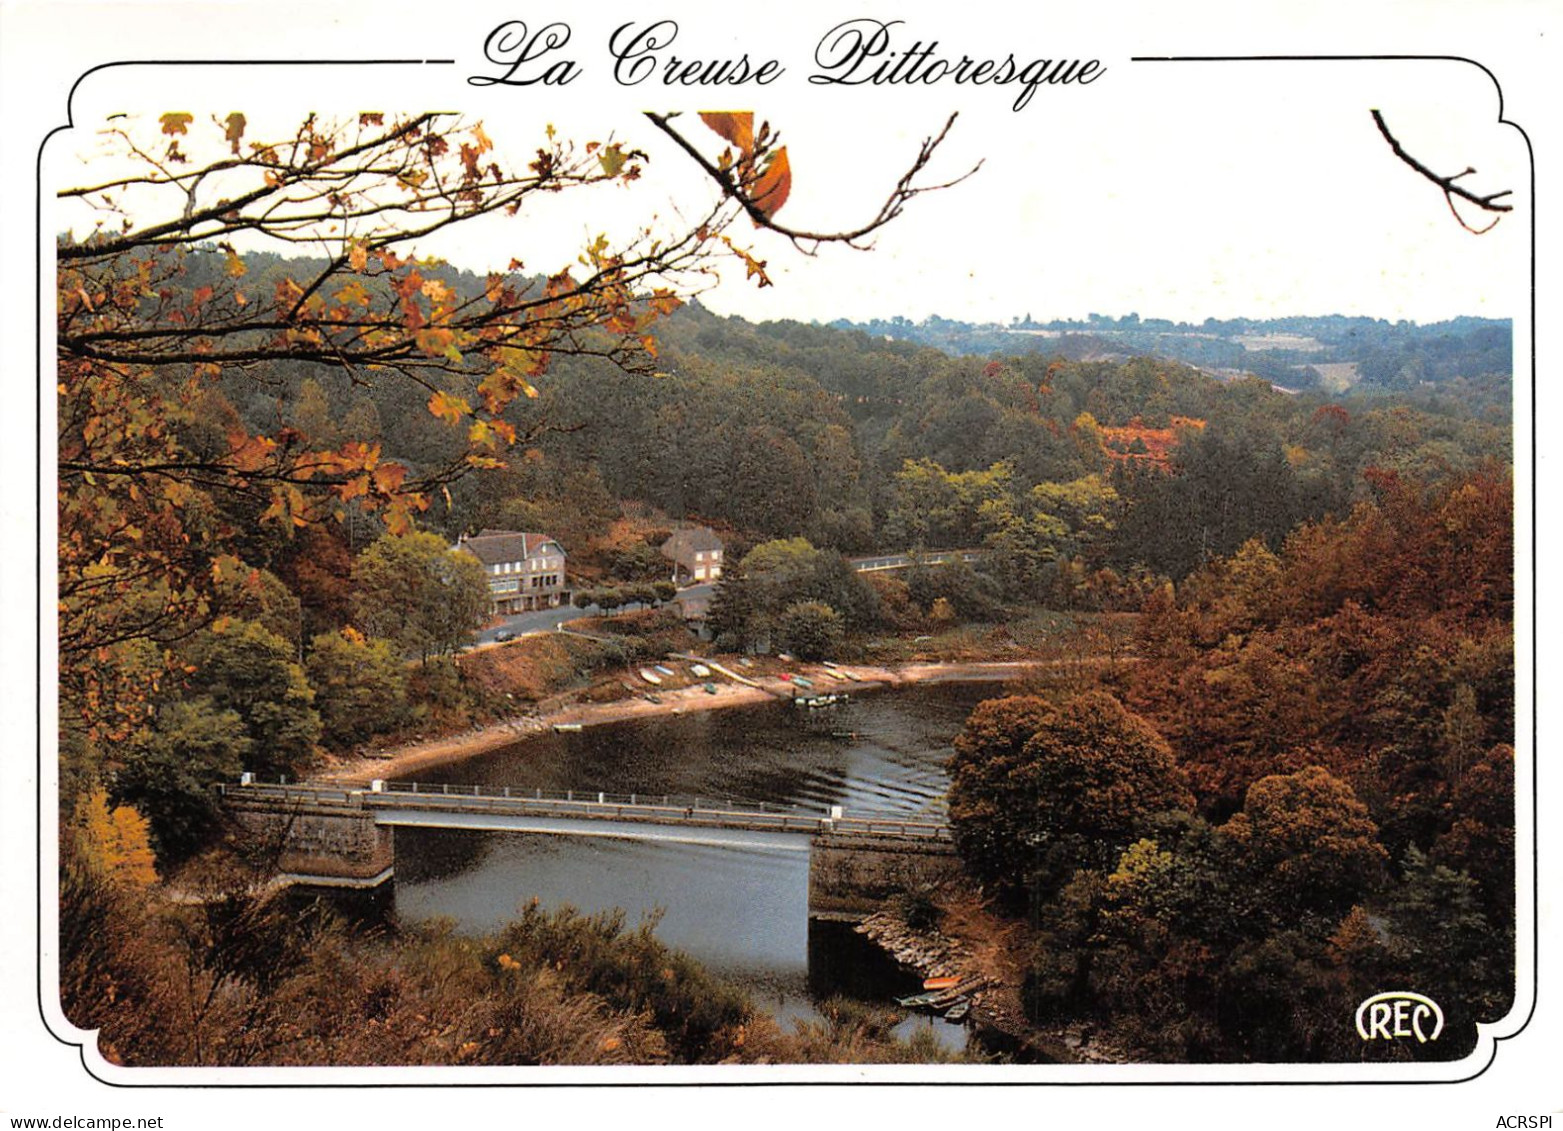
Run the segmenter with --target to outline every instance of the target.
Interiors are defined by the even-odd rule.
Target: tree
[[[278,576],[265,569],[241,569],[234,571],[226,571],[218,582],[213,607],[223,614],[236,618],[259,623],[270,632],[296,647],[301,643],[300,634],[303,617],[301,603]]]
[[[353,599],[355,618],[368,636],[392,640],[404,652],[427,662],[429,655],[451,653],[468,641],[488,613],[490,602],[487,576],[481,562],[464,551],[452,551],[434,534],[419,532],[403,535],[389,532],[364,551],[355,563],[354,576],[357,590]]]
[[[1015,848],[1022,842],[1028,817],[1013,805],[1009,787],[1023,771],[1022,752],[1032,736],[1039,732],[1054,712],[1048,701],[1032,696],[1013,696],[981,702],[972,712],[954,744],[949,798],[953,840],[967,868],[986,883],[1012,883],[1025,862],[1015,858]]]
[[[1193,802],[1167,744],[1149,724],[1103,692],[1089,692],[1058,706],[1024,696],[978,706],[957,742],[950,793],[950,817],[958,851],[978,875],[1015,894],[1031,883],[1052,891],[1078,868],[1108,870],[1154,814],[1192,808]]]
[[[321,731],[321,718],[313,706],[314,696],[290,644],[255,622],[220,623],[196,636],[184,653],[193,669],[188,678],[189,690],[197,697],[207,697],[216,709],[235,711],[249,741],[245,768],[267,775],[295,775],[312,761]]]
[[[57,243],[59,611],[64,712],[100,738],[124,729],[110,707],[135,692],[117,677],[118,646],[141,638],[171,643],[210,616],[209,576],[229,529],[211,501],[215,494],[244,500],[285,533],[326,517],[378,510],[393,532],[404,533],[435,492],[474,469],[502,465],[506,452],[549,426],[536,415],[519,424],[510,407],[537,394],[536,382],[556,354],[602,357],[634,371],[655,367],[651,324],[704,281],[715,257],[732,255],[764,286],[766,265],[728,232],[741,216],[809,250],[824,242],[857,243],[895,217],[926,185],[916,183],[950,127],[926,141],[875,217],[841,231],[812,231],[775,224],[791,183],[784,145],[746,112],[702,116],[726,146],[713,158],[683,134],[677,115],[648,115],[646,121],[697,163],[717,188],[713,199],[684,201],[681,224],[591,239],[574,265],[530,276],[519,259],[466,290],[418,245],[446,228],[530,215],[535,200],[607,186],[632,189],[649,168],[647,153],[624,141],[573,143],[549,130],[512,166],[482,127],[441,113],[365,114],[338,122],[313,114],[281,136],[255,137],[241,112],[208,122],[172,111],[144,124],[118,115],[102,133],[117,163],[57,192],[90,229]],[[373,435],[307,436],[296,426],[253,432],[231,416],[196,445],[197,406],[218,383],[302,379],[310,365],[366,385],[398,380],[456,439],[449,452],[421,466],[393,457]],[[315,257],[280,266],[268,254],[276,249],[310,248]],[[319,402],[304,422],[328,433]],[[267,249],[240,252],[239,238]]]
[[[1478,882],[1469,875],[1434,863],[1414,847],[1405,854],[1403,880],[1392,892],[1389,911],[1394,937],[1391,948],[1398,960],[1400,974],[1442,1003],[1468,1043],[1474,1035],[1472,1022],[1497,1020],[1508,1008],[1514,993],[1514,932],[1511,922],[1491,923],[1483,912]]]
[[[238,712],[204,696],[167,703],[159,708],[152,728],[127,745],[120,770],[113,778],[112,795],[117,802],[130,805],[147,818],[158,857],[163,862],[179,861],[207,841],[220,821],[212,788],[217,782],[235,782],[254,745]]]
[[[844,639],[843,619],[831,606],[818,602],[794,602],[784,610],[778,623],[778,630],[783,647],[805,660],[818,660],[834,654],[839,651]]]
[[[394,728],[405,714],[407,682],[405,664],[388,640],[367,638],[350,627],[339,632],[322,634],[312,640],[306,670],[321,718],[324,738],[333,745],[345,747]]]
[[[132,807],[125,805],[111,806],[106,791],[100,787],[78,798],[75,817],[80,836],[77,850],[83,863],[116,882],[136,887],[146,887],[157,882],[154,855],[149,838],[149,822]]]
[[[1265,893],[1265,902],[1278,922],[1305,910],[1336,918],[1344,914],[1381,880],[1388,855],[1377,839],[1378,828],[1348,785],[1315,765],[1293,774],[1266,776],[1249,788],[1243,810],[1224,825],[1222,832],[1244,852],[1246,867]]]

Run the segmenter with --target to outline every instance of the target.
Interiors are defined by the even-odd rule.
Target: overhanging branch
[[[1496,202],[1512,194],[1512,190],[1504,190],[1483,196],[1472,192],[1455,182],[1459,179],[1477,172],[1471,166],[1451,176],[1440,176],[1406,152],[1389,130],[1379,110],[1373,108],[1370,112],[1380,132],[1396,156],[1442,190],[1453,214],[1462,227],[1474,234],[1482,234],[1492,229],[1502,217],[1501,214],[1512,211],[1512,204]],[[1488,212],[1499,214],[1490,225],[1480,228],[1472,228],[1460,215],[1454,204],[1454,197],[1458,197]]]

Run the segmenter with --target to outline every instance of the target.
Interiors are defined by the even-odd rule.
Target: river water
[[[498,927],[530,900],[590,912],[622,907],[632,924],[645,914],[660,914],[657,936],[746,990],[756,1003],[786,1020],[817,1018],[816,1003],[836,993],[880,1001],[916,990],[916,981],[842,924],[810,923],[807,916],[808,854],[595,838],[401,829],[397,830],[395,904],[397,916],[414,921],[447,916],[462,930],[485,931]],[[534,735],[511,746],[419,774],[417,780],[533,789],[693,795],[803,806],[823,813],[831,806],[907,814],[943,814],[950,744],[976,702],[999,693],[997,683],[928,685],[861,696],[836,707],[806,713],[782,702],[606,724],[575,733]],[[918,1025],[930,1025],[947,1045],[965,1041],[963,1028],[917,1016],[901,1028],[904,1036]]]

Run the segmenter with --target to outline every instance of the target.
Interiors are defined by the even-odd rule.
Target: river
[[[395,903],[397,917],[415,921],[447,916],[462,930],[485,931],[499,926],[534,897],[548,908],[568,904],[586,912],[622,907],[633,924],[643,914],[660,914],[657,936],[746,990],[753,1000],[783,1020],[816,1018],[818,1001],[837,993],[885,1002],[894,994],[912,992],[918,984],[847,926],[807,920],[807,854],[591,838],[402,829],[397,832]],[[453,764],[421,772],[417,780],[533,789],[685,794],[803,806],[824,813],[830,806],[921,815],[943,813],[950,745],[974,703],[998,693],[996,683],[926,685],[857,697],[837,707],[806,713],[781,702],[600,725],[575,733],[548,733]],[[930,1025],[945,1044],[964,1043],[966,1030],[931,1018],[913,1017],[900,1032]]]

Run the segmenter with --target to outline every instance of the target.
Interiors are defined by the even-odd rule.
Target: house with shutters
[[[545,534],[486,529],[473,536],[462,535],[454,549],[470,554],[482,564],[488,579],[493,613],[504,614],[556,607],[568,601],[570,596],[565,577],[566,553],[557,541]]]
[[[701,526],[678,529],[662,546],[661,553],[673,562],[673,581],[680,586],[718,581],[722,575],[723,543],[710,528]]]

